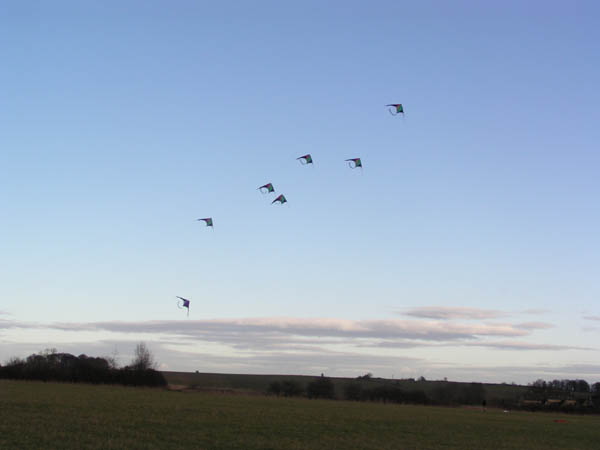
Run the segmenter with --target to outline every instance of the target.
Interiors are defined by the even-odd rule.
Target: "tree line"
[[[600,382],[590,384],[586,381],[581,379],[557,379],[549,381],[539,379],[528,385],[528,389],[521,402],[521,408],[533,411],[556,411],[586,413],[600,413]]]
[[[402,389],[397,381],[383,384],[379,383],[368,383],[371,377],[364,376],[358,377],[355,382],[345,383],[336,393],[335,384],[331,379],[322,375],[310,382],[304,384],[292,379],[272,382],[267,389],[267,394],[288,397],[299,397],[333,399],[356,401],[365,401],[389,403],[404,403],[430,405],[481,405],[485,400],[485,389],[481,383],[463,383],[439,382],[428,394],[422,389]]]
[[[600,394],[600,382],[597,382],[590,385],[586,380],[580,379],[563,379],[561,380],[557,379],[550,381],[546,381],[542,379],[538,379],[529,385],[532,391],[543,393],[585,393]]]
[[[580,379],[570,380],[566,379],[549,381],[539,380],[513,391],[500,394],[493,389],[488,393],[483,383],[464,383],[444,381],[433,381],[427,390],[406,388],[406,381],[416,381],[412,379],[394,381],[373,379],[371,374],[360,376],[352,382],[335,381],[322,375],[307,383],[302,383],[294,379],[290,379],[272,382],[267,389],[267,394],[279,396],[335,399],[339,400],[450,406],[465,405],[488,406],[511,410],[523,409],[533,411],[555,411],[585,413],[600,413],[600,382],[592,384]],[[426,381],[422,376],[419,382]]]
[[[0,379],[33,380],[47,381],[78,382],[97,384],[119,384],[131,386],[166,386],[166,381],[163,375],[158,371],[152,354],[143,342],[136,346],[134,358],[129,365],[119,368],[114,358],[106,357],[91,357],[84,354],[77,356],[67,353],[60,353],[53,349],[48,349],[42,352],[33,354],[23,359],[19,358],[12,358],[3,365],[0,365]]]

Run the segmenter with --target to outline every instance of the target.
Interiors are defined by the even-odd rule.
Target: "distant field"
[[[272,381],[293,380],[303,385],[315,380],[315,376],[283,375],[256,375],[174,372],[163,372],[169,385],[193,387],[206,390],[215,389],[233,390],[250,393],[265,393]],[[432,392],[437,386],[454,382],[432,381],[420,381],[394,380],[375,378],[368,380],[359,380],[352,378],[331,378],[334,383],[337,397],[343,398],[344,387],[351,383],[361,383],[365,388],[383,384],[394,384],[407,391],[414,390],[422,390],[431,397]],[[502,399],[517,401],[527,388],[523,386],[504,384],[483,384],[487,400]]]
[[[157,389],[33,382],[0,381],[0,449],[245,449],[420,449],[458,449],[462,450],[501,449],[598,449],[600,441],[600,417],[518,412],[504,413],[500,410],[490,410],[484,414],[477,408],[448,408],[300,399],[206,393],[186,393]],[[568,423],[555,423],[554,419],[564,419]]]

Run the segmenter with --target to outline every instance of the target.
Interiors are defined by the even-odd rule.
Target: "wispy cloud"
[[[533,351],[531,350],[551,351],[574,350],[582,350],[590,351],[598,349],[587,347],[561,345],[532,343],[521,341],[488,341],[484,340],[438,343],[434,343],[418,341],[392,341],[386,340],[359,344],[360,347],[393,348],[404,349],[422,347],[477,347],[490,348],[502,350]]]
[[[551,311],[548,309],[537,309],[533,308],[535,309],[527,309],[519,311],[519,313],[523,314],[527,314],[538,315],[549,313]]]
[[[554,326],[553,324],[542,322],[526,322],[524,323],[520,323],[515,325],[516,328],[525,329],[525,330],[546,329],[553,328]]]
[[[221,319],[209,320],[124,322],[60,323],[40,324],[35,326],[66,331],[105,331],[127,333],[159,333],[199,338],[220,340],[229,338],[238,340],[256,336],[267,338],[286,336],[353,338],[406,339],[416,339],[428,341],[442,341],[468,339],[474,339],[479,336],[498,336],[511,337],[528,335],[529,331],[518,326],[509,324],[464,324],[434,321],[414,320],[353,320],[318,318],[311,319],[273,317],[269,318]],[[23,324],[29,328],[33,324]]]
[[[583,319],[587,320],[596,321],[600,321],[600,315],[586,315],[588,316],[583,316]]]
[[[17,322],[12,320],[4,319],[0,318],[0,329],[19,328],[29,328],[33,325],[22,322]]]
[[[493,309],[489,309],[454,306],[424,306],[420,307],[409,308],[403,311],[399,311],[399,314],[419,318],[442,320],[485,320],[503,318],[521,315],[540,315],[550,312],[546,309],[528,309],[516,311],[505,311]]]
[[[429,306],[425,307],[418,307],[409,309],[401,313],[401,314],[413,317],[432,319],[445,320],[465,319],[474,320],[479,320],[499,318],[508,316],[509,314],[505,312],[497,310],[475,308],[463,307]]]
[[[463,343],[460,345],[469,346],[475,346],[505,350],[539,350],[552,351],[575,350],[586,350],[584,351],[598,350],[590,347],[569,346],[565,345],[545,344],[531,343],[519,341],[503,341],[501,342],[473,342]]]

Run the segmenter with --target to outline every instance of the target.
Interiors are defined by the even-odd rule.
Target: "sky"
[[[242,373],[282,373],[357,376],[371,371],[375,376],[528,383],[536,379],[573,378],[600,381],[600,272],[599,152],[600,6],[597,2],[509,1],[500,3],[461,1],[204,2],[200,1],[8,2],[0,6],[0,265],[0,362],[53,347],[73,354],[114,355],[126,365],[138,341],[147,343],[163,370]],[[191,299],[189,315],[177,308],[176,295]],[[389,115],[388,103],[403,103],[406,115]],[[263,195],[255,188],[272,181],[277,193]],[[315,164],[302,167],[296,157],[310,153]],[[363,169],[349,169],[346,158],[362,159]],[[212,216],[214,230],[196,220]],[[270,204],[281,193],[289,203]]]

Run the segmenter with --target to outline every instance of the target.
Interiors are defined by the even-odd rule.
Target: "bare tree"
[[[139,342],[141,343],[137,344],[134,352],[135,356],[131,363],[131,368],[138,370],[148,370],[157,368],[157,364],[154,358],[154,356],[144,342]]]
[[[109,366],[110,369],[114,369],[115,370],[119,368],[118,355],[119,357],[117,346],[115,345],[114,349],[110,356],[103,356],[103,357],[107,362]]]

